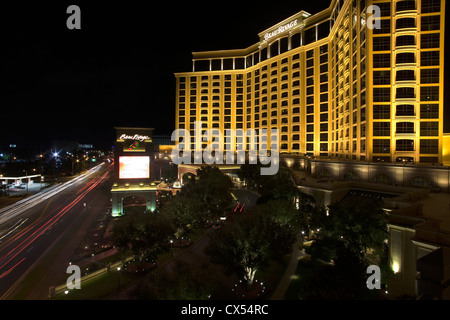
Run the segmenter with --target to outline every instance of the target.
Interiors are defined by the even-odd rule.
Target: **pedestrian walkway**
[[[301,258],[308,255],[302,250],[300,250],[300,246],[302,245],[303,241],[303,237],[299,234],[296,241],[293,246],[293,249],[290,261],[280,282],[270,300],[283,300],[287,290],[289,288],[292,277],[295,273],[297,268],[298,262]]]

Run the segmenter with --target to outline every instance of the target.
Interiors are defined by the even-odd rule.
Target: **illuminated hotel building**
[[[176,73],[176,128],[190,130],[192,141],[184,147],[193,150],[206,147],[193,144],[194,121],[202,121],[203,129],[212,128],[224,133],[226,129],[279,129],[279,153],[310,155],[320,157],[367,161],[434,163],[443,163],[444,139],[449,139],[443,134],[444,90],[444,40],[445,0],[361,0],[332,0],[328,8],[313,15],[302,11],[259,33],[259,41],[245,49],[194,52],[192,71]],[[248,150],[248,143],[242,146]],[[233,141],[231,148],[237,147]]]

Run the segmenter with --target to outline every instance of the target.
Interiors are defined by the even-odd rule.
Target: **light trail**
[[[83,174],[71,180],[61,184],[56,185],[50,189],[43,191],[19,201],[14,204],[0,210],[0,225],[21,214],[22,212],[35,206],[53,196],[66,189],[76,183],[80,181],[99,170],[103,163],[93,168],[92,168]]]
[[[28,220],[28,218],[24,220],[21,219],[17,222],[11,227],[4,232],[4,233],[0,235],[0,242],[1,244],[1,240],[7,236],[18,228],[24,223]]]
[[[4,273],[0,275],[0,279],[7,275],[8,274],[17,266],[25,260],[27,258],[24,258],[21,260],[8,270],[4,272]]]
[[[36,230],[23,240],[0,259],[0,270],[10,263],[17,256],[28,247],[37,239],[48,230],[64,216],[68,212],[77,204],[91,191],[105,179],[109,173],[107,170],[100,178],[93,179],[93,182],[88,184],[90,186],[87,188],[81,188],[85,190],[78,196],[73,201],[63,208],[56,214]],[[3,273],[0,278],[4,276],[8,272],[13,268],[10,268],[7,272]],[[20,237],[15,240],[19,241],[22,236],[26,236],[24,232]],[[24,261],[22,259],[20,262]]]

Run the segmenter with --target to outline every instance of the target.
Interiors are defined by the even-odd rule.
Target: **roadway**
[[[32,270],[57,243],[65,235],[65,231],[78,232],[71,226],[80,225],[80,219],[85,219],[93,201],[100,197],[101,209],[97,205],[97,210],[105,210],[109,204],[109,197],[104,197],[110,192],[112,164],[104,163],[67,182],[53,187],[38,194],[28,197],[23,201],[5,209],[0,210],[0,299],[10,299],[13,293],[25,280],[29,286],[33,287],[42,282],[42,278],[36,279],[27,277]],[[67,261],[53,261],[58,267],[57,273],[50,265],[48,271],[40,276],[52,279],[55,286],[66,271]],[[48,286],[41,288],[40,292],[48,292]],[[41,293],[40,298],[44,298]]]

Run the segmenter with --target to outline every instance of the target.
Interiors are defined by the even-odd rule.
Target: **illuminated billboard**
[[[119,156],[119,179],[144,179],[150,177],[149,168],[150,170],[149,160],[149,156]]]

